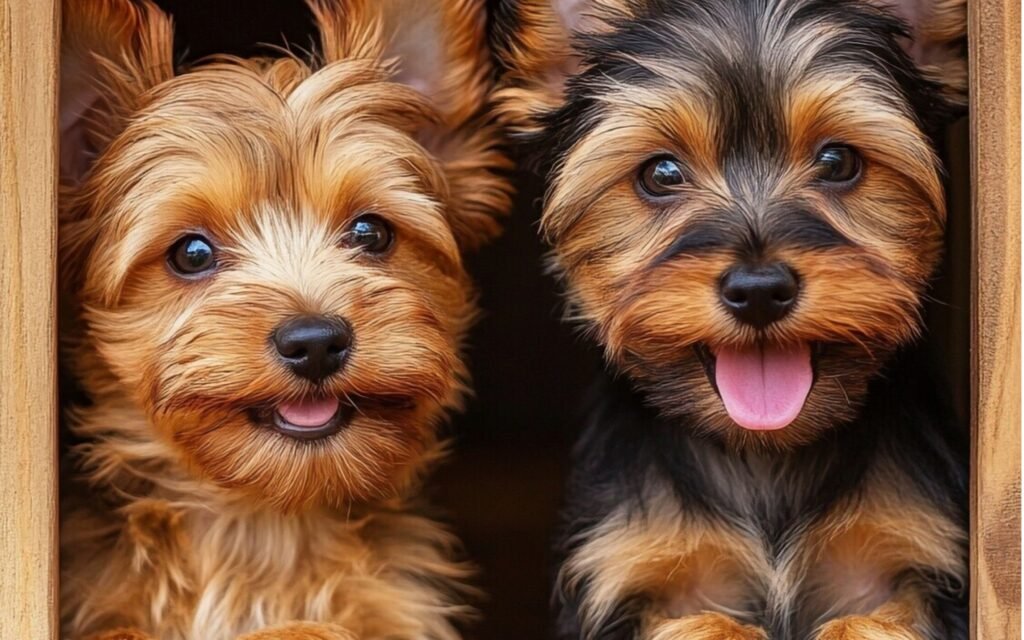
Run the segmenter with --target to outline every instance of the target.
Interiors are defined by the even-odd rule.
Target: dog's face
[[[177,76],[171,72],[169,23],[155,8],[114,1],[68,3],[66,65],[98,74],[102,91],[64,95],[66,148],[62,158],[70,183],[63,202],[62,255],[84,326],[84,339],[95,358],[75,371],[98,402],[124,393],[149,416],[154,440],[167,444],[202,476],[285,509],[374,498],[395,492],[415,474],[434,444],[434,429],[446,410],[457,405],[467,373],[460,358],[460,341],[473,315],[473,295],[459,255],[496,231],[494,217],[506,204],[506,186],[491,171],[502,166],[490,128],[462,128],[485,99],[484,74],[463,70],[482,61],[482,17],[474,3],[443,3],[416,16],[398,13],[400,3],[323,2],[314,6],[323,38],[324,63],[315,68],[295,59],[217,62]],[[459,52],[426,43],[437,64],[425,77],[404,76],[389,63],[388,34],[404,28],[387,21],[408,16],[437,29],[437,38],[462,39]],[[100,48],[102,60],[74,47],[124,37],[122,49]],[[113,373],[117,389],[89,387],[99,368]],[[444,84],[463,81],[461,92]]]
[[[964,80],[957,35],[963,2],[917,8],[936,23],[916,28],[910,50],[921,50],[920,67],[901,48],[905,33],[898,19],[864,2],[827,0],[680,0],[676,2],[596,0],[589,2],[523,2],[506,9],[500,28],[510,74],[501,92],[504,116],[526,136],[554,139],[542,228],[553,245],[554,268],[567,285],[571,311],[605,348],[606,354],[666,416],[685,417],[700,430],[717,433],[738,445],[788,446],[811,440],[827,427],[852,418],[870,380],[891,353],[919,333],[921,299],[940,252],[945,211],[939,168],[928,133],[954,102]]]

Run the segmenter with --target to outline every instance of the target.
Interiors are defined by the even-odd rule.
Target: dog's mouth
[[[755,431],[768,431],[783,429],[797,419],[804,406],[815,380],[817,357],[821,349],[818,345],[803,342],[784,345],[765,343],[743,348],[725,347],[713,350],[703,343],[696,345],[694,349],[712,386],[719,396],[730,418],[741,427]]]
[[[335,434],[347,425],[351,419],[355,409],[353,405],[341,401],[335,397],[321,397],[283,402],[271,407],[267,407],[252,411],[253,419],[258,425],[267,427],[285,436],[301,440],[318,440]]]
[[[356,414],[379,418],[415,408],[415,400],[407,397],[387,395],[375,396],[350,396],[345,393],[344,400],[334,396],[319,396],[279,402],[271,405],[264,405],[249,410],[251,420],[258,426],[271,429],[282,435],[301,440],[320,440],[336,434],[349,425]]]

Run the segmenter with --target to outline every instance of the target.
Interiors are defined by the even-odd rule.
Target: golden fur
[[[63,495],[61,608],[64,637],[185,639],[456,638],[456,621],[465,616],[468,568],[457,560],[457,540],[427,516],[415,496],[419,478],[443,452],[435,431],[447,412],[459,406],[468,380],[460,345],[474,314],[474,296],[461,256],[494,235],[509,198],[495,131],[481,115],[489,91],[482,3],[471,0],[419,3],[336,0],[312,2],[322,38],[322,60],[220,58],[178,75],[172,64],[170,19],[149,2],[67,0],[64,4],[61,230],[62,283],[71,320],[63,329],[65,362],[90,402],[71,407],[66,415],[73,438]],[[315,386],[276,363],[268,340],[276,325],[301,312],[345,317],[357,340],[343,372]],[[255,423],[251,411],[313,394],[332,394],[355,409],[351,420],[338,434],[313,442],[293,440]],[[167,250],[184,234],[200,230],[219,253],[217,273],[201,280],[179,277],[167,266]],[[350,219],[367,211],[385,217],[395,231],[395,243],[386,256],[363,255],[342,245]],[[427,77],[409,57],[431,57]]]
[[[866,615],[847,616],[825,624],[815,636],[815,640],[921,640],[925,638],[914,626],[916,603],[889,603]]]
[[[719,640],[725,638],[733,640],[767,640],[767,635],[762,629],[749,625],[741,625],[727,616],[714,613],[702,613],[676,618],[661,619],[653,622],[644,630],[644,635],[652,640],[670,640],[684,637],[688,640]]]

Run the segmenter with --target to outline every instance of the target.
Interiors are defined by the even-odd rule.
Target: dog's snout
[[[340,369],[347,355],[352,342],[353,335],[350,327],[343,319],[320,316],[306,316],[293,317],[278,327],[272,334],[272,341],[281,360],[297,375],[313,382],[320,382]]]
[[[725,273],[720,283],[720,296],[723,303],[733,316],[743,323],[762,329],[783,318],[793,309],[799,290],[799,284],[795,273],[786,265],[781,262],[767,265],[743,266],[734,268]]]

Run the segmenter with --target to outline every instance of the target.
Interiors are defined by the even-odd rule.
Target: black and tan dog
[[[548,184],[542,227],[553,248],[553,265],[568,290],[571,314],[602,347],[616,374],[602,385],[597,409],[577,448],[557,592],[561,638],[730,638],[915,640],[966,637],[965,449],[905,350],[921,333],[921,302],[940,253],[945,215],[944,192],[933,136],[965,102],[964,1],[902,2],[892,7],[851,0],[525,0],[505,4],[496,28],[508,70],[502,94],[502,114],[527,142],[545,141]]]

